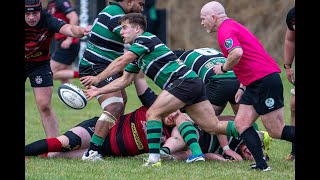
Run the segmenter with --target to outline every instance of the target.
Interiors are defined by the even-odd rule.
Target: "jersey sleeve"
[[[46,16],[48,24],[48,30],[55,33],[59,33],[60,30],[63,25],[67,24],[64,20],[54,17],[52,14],[48,13],[45,11],[43,11],[43,15]]]
[[[71,12],[72,11],[74,11],[74,9],[73,9],[71,4],[69,0],[57,0],[56,3],[57,8],[66,15],[67,14]]]
[[[237,47],[241,47],[241,45],[238,39],[238,29],[231,25],[225,25],[221,31],[219,31],[218,36],[218,42],[222,51],[228,53],[226,54],[230,53],[230,51]]]
[[[130,63],[125,67],[125,71],[126,71],[130,73],[139,73],[140,69],[138,66],[138,62],[139,61],[135,60],[134,61]]]
[[[138,36],[134,42],[129,49],[129,51],[133,52],[135,54],[139,57],[152,51],[153,50],[155,45],[154,44],[152,40],[147,37],[142,36]]]

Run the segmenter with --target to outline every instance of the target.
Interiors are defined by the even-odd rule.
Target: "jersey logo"
[[[36,84],[41,84],[43,81],[42,77],[40,76],[36,76],[35,80]]]
[[[231,48],[233,44],[233,40],[230,38],[228,39],[226,39],[224,45],[227,49]]]
[[[269,98],[267,99],[266,99],[265,103],[268,108],[270,109],[274,108],[274,104],[275,102],[273,98]]]
[[[133,137],[135,142],[138,149],[141,150],[144,148],[139,136],[135,125],[134,123],[131,123],[131,128]]]
[[[215,65],[211,62],[209,62],[204,66],[209,69],[213,67]]]

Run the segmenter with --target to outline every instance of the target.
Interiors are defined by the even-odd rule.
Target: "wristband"
[[[229,145],[227,145],[223,147],[223,151],[226,151],[230,149]]]
[[[240,87],[238,88],[244,92],[246,90],[244,88]]]
[[[229,72],[227,70],[226,72],[223,68],[224,63],[223,65],[222,63],[221,70],[223,73]]]
[[[292,65],[293,64],[284,64],[284,69],[291,69]]]

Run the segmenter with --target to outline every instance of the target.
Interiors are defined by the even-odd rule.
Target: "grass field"
[[[285,158],[291,150],[291,144],[285,141],[277,140],[273,140],[270,149],[270,161],[267,163],[272,167],[272,171],[268,172],[256,172],[249,169],[250,161],[236,162],[223,162],[209,161],[192,164],[187,164],[183,161],[173,162],[163,162],[162,166],[158,168],[141,168],[143,155],[135,157],[120,158],[108,158],[102,162],[85,162],[78,159],[50,159],[35,157],[30,158],[25,161],[25,179],[84,179],[88,180],[93,179],[180,179],[244,179],[248,180],[253,179],[295,179],[295,163],[286,161]],[[55,89],[53,94],[52,103],[59,121],[59,130],[61,134],[75,125],[84,120],[101,114],[101,108],[95,99],[89,101],[87,107],[81,110],[74,110],[67,107],[59,101],[56,91],[60,83],[55,81]],[[41,124],[40,116],[35,104],[33,93],[28,80],[25,84],[25,145],[40,139],[45,138],[45,134]],[[288,82],[283,71],[281,75],[284,84],[285,112],[286,123],[289,124],[290,111],[289,107],[290,93],[292,86]],[[131,112],[142,105],[136,96],[134,86],[127,87],[128,99],[128,103],[126,108],[126,112]],[[160,89],[154,85],[154,83],[148,80],[150,87],[158,93]],[[231,108],[228,106],[223,114],[232,114]],[[265,130],[261,123],[260,118],[257,122],[261,130]],[[79,79],[75,79],[73,82],[80,87]]]

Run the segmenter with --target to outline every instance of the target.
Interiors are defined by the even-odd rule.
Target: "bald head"
[[[225,10],[224,8],[219,2],[215,1],[212,1],[206,4],[202,7],[201,12],[202,13],[210,15],[216,14],[214,15],[223,15],[225,14]]]

